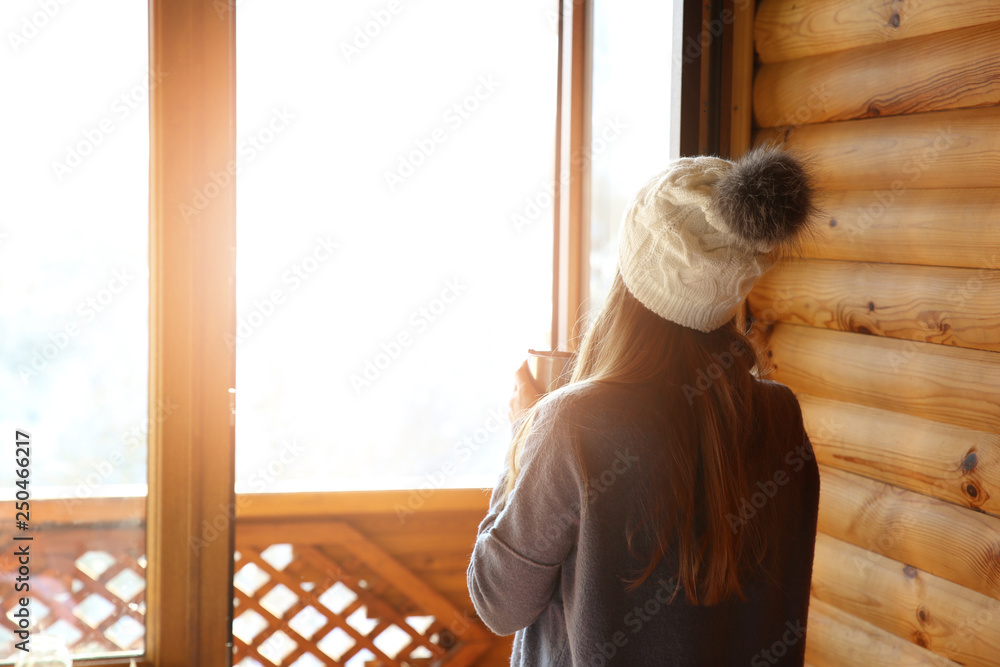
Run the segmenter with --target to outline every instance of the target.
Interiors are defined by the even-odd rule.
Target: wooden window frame
[[[147,502],[147,599],[145,664],[163,667],[230,664],[232,656],[235,422],[234,418],[235,348],[226,343],[235,333],[236,188],[235,2],[231,0],[150,0],[150,70],[168,74],[150,95],[150,414],[166,400],[178,407],[167,421],[151,420],[149,432],[149,492]],[[212,176],[228,171],[231,178],[196,216],[190,213],[194,192],[212,193]],[[198,540],[207,524],[219,531],[215,539]]]
[[[556,166],[554,222],[552,348],[575,351],[586,323],[589,277],[590,218],[589,214],[590,168],[589,151],[591,126],[592,32],[593,0],[562,0],[560,4]],[[753,31],[755,0],[674,0],[683,3],[680,120],[680,156],[716,154],[731,159],[741,156],[750,146],[752,125],[752,85],[754,70]],[[740,311],[739,320],[744,321],[744,306]]]

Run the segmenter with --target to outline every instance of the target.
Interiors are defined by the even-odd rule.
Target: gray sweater
[[[760,569],[744,586],[746,601],[735,598],[710,607],[690,605],[681,589],[672,603],[665,604],[676,585],[677,560],[672,550],[639,589],[628,593],[618,576],[642,571],[647,563],[629,554],[624,528],[655,483],[643,463],[662,442],[643,396],[634,388],[586,383],[563,388],[541,407],[523,451],[518,482],[504,507],[497,502],[502,477],[480,527],[466,578],[478,616],[499,636],[515,633],[511,666],[696,665],[802,665],[819,496],[819,473],[794,394],[785,386],[758,379],[754,401],[777,402],[779,418],[761,418],[755,428],[772,445],[762,467],[767,471],[733,525],[752,521],[755,505],[776,502],[783,520],[776,579]],[[581,475],[573,439],[578,439],[589,479],[589,488]]]

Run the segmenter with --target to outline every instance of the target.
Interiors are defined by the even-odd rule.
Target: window
[[[7,135],[0,171],[0,310],[0,392],[4,397],[0,504],[4,509],[1,606],[7,623],[0,624],[0,656],[15,656],[21,597],[27,592],[32,646],[39,646],[41,634],[60,638],[75,656],[136,655],[144,649],[145,568],[143,523],[145,512],[148,419],[164,419],[173,407],[164,403],[153,415],[148,410],[148,144],[149,90],[159,79],[149,75],[146,5],[115,0],[101,3],[7,2],[3,6],[4,44],[0,51],[3,89],[16,92],[0,112]],[[120,499],[106,518],[107,530],[72,528],[100,498]],[[15,545],[30,545],[30,589],[18,591],[7,575],[20,567],[11,563]],[[14,543],[6,529],[14,519],[13,500],[29,496],[27,529],[15,531],[33,540]],[[15,442],[27,441],[31,472],[26,487],[15,487]]]
[[[636,192],[671,160],[679,157],[680,27],[680,3],[629,0],[625,2],[593,0],[592,61],[590,241],[589,307],[592,312],[599,308],[609,290],[617,263],[617,239],[623,213]]]
[[[342,4],[304,0],[292,3],[245,3],[237,16],[239,183],[238,195],[237,464],[238,492],[475,486],[493,486],[510,438],[507,409],[513,372],[530,349],[550,347],[558,2],[529,0],[503,4],[458,2]]]

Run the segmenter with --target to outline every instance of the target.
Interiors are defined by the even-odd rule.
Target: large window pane
[[[649,0],[594,0],[592,37],[593,51],[590,229],[591,239],[589,304],[592,311],[600,306],[610,287],[617,262],[618,233],[624,211],[634,194],[646,181],[664,168],[668,161],[677,157],[679,149],[679,94],[680,38],[675,34],[680,28],[680,1],[668,2]]]
[[[237,491],[456,486],[493,486],[511,433],[505,416],[514,372],[529,348],[546,349],[550,345],[552,217],[558,6],[556,2],[472,3],[455,1],[334,3],[307,0],[281,2],[259,0],[238,5],[238,135],[241,142],[238,199],[237,475]]]
[[[18,656],[15,646],[20,596],[14,588],[11,529],[30,543],[30,612],[32,647],[40,648],[42,634],[61,636],[75,656],[133,654],[142,650],[145,576],[143,517],[146,477],[148,306],[148,124],[147,11],[145,3],[110,0],[94,3],[39,2],[32,0],[7,0],[0,11],[5,38],[0,51],[0,85],[7,96],[0,112],[4,133],[4,155],[0,165],[0,394],[3,398],[0,497],[4,519],[0,533],[3,551],[0,632],[0,656]],[[30,434],[30,481],[25,490],[14,485],[15,432]],[[15,493],[30,491],[30,518],[27,531],[13,526]],[[170,416],[167,404],[156,418]]]

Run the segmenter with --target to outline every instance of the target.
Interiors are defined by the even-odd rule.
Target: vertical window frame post
[[[234,461],[235,313],[235,0],[150,0],[150,68],[165,75],[150,95],[150,293],[149,490],[147,516],[147,661],[159,667],[230,664],[232,659],[232,595],[234,500]],[[177,406],[166,421],[153,419],[162,404]],[[198,200],[199,192],[209,203]]]

